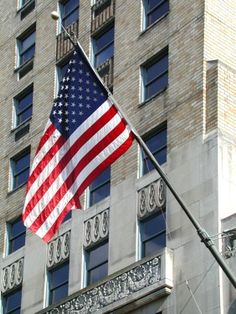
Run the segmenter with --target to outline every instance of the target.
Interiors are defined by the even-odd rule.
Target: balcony
[[[56,54],[56,61],[59,61],[74,49],[73,45],[69,39],[65,32],[61,32],[57,37]],[[78,38],[79,28],[79,20],[77,20],[77,21],[70,25],[66,28],[67,32],[71,35],[72,39],[76,42],[76,38]]]
[[[115,14],[115,0],[98,0],[92,8],[92,14],[91,29],[91,33],[93,34],[100,29],[114,18]]]
[[[113,57],[106,61],[97,68],[97,71],[100,76],[102,79],[104,83],[112,93],[113,83],[113,71],[114,61]]]
[[[55,306],[51,306],[37,313],[40,314],[52,314],[59,313],[69,314],[95,313],[97,310],[100,313],[116,313],[122,309],[122,312],[137,308],[144,304],[169,295],[173,287],[173,260],[172,251],[166,248],[154,256],[143,259],[133,264],[122,270],[107,277],[103,280],[80,291],[68,297],[62,302]]]

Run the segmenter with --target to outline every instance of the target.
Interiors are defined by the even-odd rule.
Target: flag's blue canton
[[[71,59],[65,76],[60,86],[58,96],[54,104],[50,115],[50,119],[54,125],[60,132],[63,135],[68,138],[80,124],[88,118],[107,98],[107,93],[105,89],[92,71],[87,61],[81,56],[79,52],[75,52]]]

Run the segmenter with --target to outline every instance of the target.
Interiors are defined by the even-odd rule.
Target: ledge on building
[[[173,287],[173,254],[171,250],[166,248],[154,256],[143,259],[107,277],[103,280],[80,291],[66,298],[59,304],[46,308],[37,314],[70,313],[75,313],[79,314],[86,313],[95,313],[97,310],[100,313],[120,313],[128,310],[137,308],[144,304],[169,295]]]

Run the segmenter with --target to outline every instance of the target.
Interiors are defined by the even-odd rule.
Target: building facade
[[[18,0],[10,1],[2,0],[0,15],[0,106],[1,141],[0,158],[0,246],[1,310],[2,314],[17,313],[150,313],[163,314],[182,313],[229,314],[236,313],[235,290],[205,246],[201,242],[194,228],[137,143],[90,185],[81,199],[82,209],[74,209],[67,215],[58,232],[48,244],[24,228],[21,218],[25,194],[25,186],[33,157],[73,51],[73,46],[63,30],[61,23],[74,40],[78,39],[106,85],[165,171],[178,192],[183,198],[194,216],[207,231],[236,276],[235,255],[236,225],[235,195],[236,191],[236,6],[235,0],[137,0],[133,1],[111,0]],[[51,11],[59,11],[60,19],[56,24],[51,18]]]

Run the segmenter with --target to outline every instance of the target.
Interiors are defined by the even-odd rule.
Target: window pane
[[[31,33],[28,37],[24,38],[21,42],[21,52],[23,52],[29,48],[30,46],[34,45],[35,41],[35,31]]]
[[[106,276],[107,276],[108,272],[108,264],[107,262],[88,272],[88,284],[91,284],[100,280]]]
[[[145,142],[152,153],[160,165],[167,161],[167,130],[166,128],[151,136],[145,140]],[[143,174],[145,174],[154,169],[152,162],[147,157],[144,152],[142,152],[143,170],[142,168]]]
[[[166,233],[164,232],[156,237],[144,243],[143,252],[143,256],[148,256],[153,254],[157,251],[165,247],[166,245]]]
[[[67,1],[64,5],[64,14],[67,14],[74,10],[75,8],[79,6],[79,0],[71,0]]]
[[[20,172],[23,169],[27,167],[29,167],[30,159],[30,154],[26,154],[20,158],[16,160],[15,161],[15,169],[16,173]]]
[[[154,235],[163,231],[166,229],[165,214],[166,213],[161,213],[156,216],[150,218],[143,222],[142,223],[142,237],[143,241],[147,240],[148,239]]]
[[[20,219],[18,220],[17,221],[12,223],[11,228],[11,237],[15,237],[19,235],[24,232],[25,232],[25,228],[26,229],[24,225],[22,220]]]
[[[157,133],[152,136],[145,141],[146,144],[151,151],[152,152],[156,151],[158,148],[163,146],[166,145],[167,136],[167,132],[166,128]]]
[[[31,103],[32,105],[33,98],[33,94],[31,91],[30,93],[26,95],[20,99],[19,100],[17,104],[16,111],[17,109],[17,113],[19,113],[26,109]]]
[[[17,290],[9,294],[4,297],[4,314],[11,313],[20,313],[21,299],[21,290]]]
[[[63,19],[63,26],[66,27],[72,24],[78,20],[79,16],[79,11],[77,10],[73,12],[70,15]]]
[[[111,45],[109,46],[101,52],[100,53],[96,55],[95,60],[95,66],[97,67],[102,64],[107,60],[111,58],[114,54],[114,47],[115,46]]]
[[[94,204],[99,202],[105,198],[110,195],[110,182],[108,182],[108,183],[100,187],[94,191],[93,190],[90,194],[90,206],[94,205]]]
[[[99,37],[95,39],[95,54],[109,44],[111,44],[114,40],[114,27],[111,28],[111,29],[104,33]]]
[[[148,9],[150,10],[161,3],[163,1],[161,0],[148,0]]]
[[[51,300],[51,304],[56,303],[63,299],[64,297],[68,296],[68,283],[65,284],[59,287],[52,291]]]
[[[22,218],[18,219],[15,222],[11,223],[8,224],[9,236],[9,254],[17,250],[25,245],[25,235],[26,229],[21,219]]]
[[[14,188],[15,188],[27,182],[28,176],[29,178],[29,169],[30,168],[26,169],[16,176],[14,182]]]
[[[153,96],[159,92],[163,90],[167,87],[168,83],[168,73],[165,73],[167,74],[161,76],[161,77],[157,79],[149,85],[147,87],[147,98],[149,98]]]
[[[109,167],[105,169],[99,176],[95,178],[91,185],[90,184],[91,189],[94,189],[100,185],[110,180],[110,167]]]
[[[148,26],[152,24],[159,19],[169,11],[169,4],[167,0],[166,2],[165,2],[161,5],[152,11],[148,16],[148,22],[147,20]]]
[[[99,245],[101,246],[95,248],[88,252],[87,267],[89,269],[96,267],[96,266],[105,262],[108,260],[108,242],[107,242],[102,245]]]
[[[96,178],[95,179],[90,186],[90,206],[100,201],[110,195],[110,167],[108,167]]]
[[[17,118],[17,122],[16,125],[18,125],[22,123],[32,116],[32,106],[30,107],[20,114],[19,114]]]
[[[147,67],[146,74],[146,83],[147,83],[152,80],[159,76],[162,73],[166,71],[167,71],[168,67],[168,57],[166,54],[165,56],[153,64],[151,66]]]
[[[54,289],[60,285],[66,282],[68,282],[69,270],[69,264],[67,263],[65,264],[64,264],[58,268],[51,271],[51,289]]]
[[[11,244],[9,253],[15,252],[15,251],[19,249],[25,245],[25,234],[22,234],[22,235],[18,237],[11,241]]]

